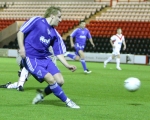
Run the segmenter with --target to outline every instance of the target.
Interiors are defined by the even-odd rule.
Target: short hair
[[[120,27],[118,28],[117,29],[117,30],[122,28]]]
[[[80,24],[86,21],[82,20],[81,19]]]
[[[45,12],[44,16],[45,18],[50,17],[50,15],[54,14],[53,15],[59,14],[58,13],[59,10],[61,13],[61,8],[52,6],[48,8],[47,9]]]

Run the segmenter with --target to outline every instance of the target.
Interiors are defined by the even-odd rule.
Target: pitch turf
[[[40,88],[44,89],[47,83],[39,83],[32,77],[30,77],[24,88],[25,90],[24,92],[20,92],[15,90],[0,89],[0,120],[150,120],[150,80],[149,78],[150,74],[150,70],[149,66],[143,65],[137,65],[121,64],[122,71],[115,70],[115,64],[108,64],[106,69],[103,68],[103,63],[99,63],[87,62],[87,65],[90,70],[92,70],[92,73],[87,75],[83,73],[83,71],[80,62],[74,62],[70,61],[69,63],[74,64],[78,67],[77,71],[73,73],[68,70],[59,62],[57,63],[65,79],[65,83],[63,89],[68,96],[82,108],[78,109],[73,109],[65,107],[65,104],[53,95],[49,95],[43,102],[36,105],[32,105],[31,103],[36,94],[35,89]],[[0,58],[0,85],[9,81],[14,82],[18,80],[17,72],[19,68],[16,62],[15,58]],[[127,91],[123,86],[124,80],[129,77],[138,77],[141,81],[141,88],[137,91],[132,93]]]

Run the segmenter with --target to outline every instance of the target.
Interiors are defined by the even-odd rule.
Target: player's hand
[[[126,47],[124,47],[123,50],[126,50]]]
[[[73,65],[70,65],[66,67],[68,68],[68,69],[73,72],[77,69],[77,67]]]
[[[92,44],[93,48],[95,48],[95,44]]]
[[[21,49],[18,51],[21,57],[24,58],[26,57],[25,50],[23,49]]]

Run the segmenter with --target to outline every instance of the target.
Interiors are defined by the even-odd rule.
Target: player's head
[[[86,21],[80,21],[80,26],[81,28],[85,28],[86,23],[84,22]]]
[[[117,30],[117,34],[121,34],[122,32],[121,28],[118,28]]]
[[[53,7],[49,7],[46,11],[44,15],[45,18],[50,19],[49,24],[53,26],[58,26],[58,23],[62,20],[61,17],[61,9],[58,7],[51,6]]]

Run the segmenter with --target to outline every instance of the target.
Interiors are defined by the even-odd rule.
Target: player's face
[[[121,28],[120,30],[119,28],[117,31],[118,34],[121,34],[122,32]]]
[[[81,28],[85,28],[85,24],[86,26],[85,22],[83,22],[80,24]]]
[[[52,19],[51,24],[53,26],[58,26],[59,22],[61,22],[62,18],[61,20],[61,12],[59,10],[57,15],[52,15]]]

